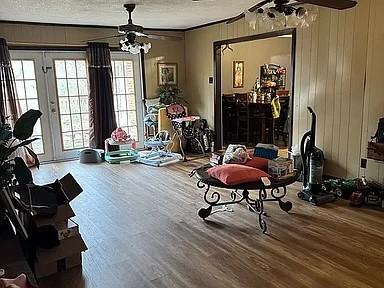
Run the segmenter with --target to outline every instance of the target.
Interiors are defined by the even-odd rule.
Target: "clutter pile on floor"
[[[213,139],[213,132],[209,127],[207,121],[197,116],[187,116],[186,108],[182,105],[177,103],[173,103],[169,105],[162,104],[155,100],[148,100],[148,104],[147,113],[144,118],[144,123],[146,126],[146,138],[144,141],[144,150],[139,150],[137,146],[137,139],[134,138],[121,128],[118,128],[112,132],[111,137],[105,140],[105,150],[86,148],[80,152],[80,163],[100,163],[103,159],[111,164],[118,164],[124,161],[131,163],[140,163],[158,167],[177,162],[181,160],[187,161],[186,152],[199,153],[204,156],[206,152],[212,151],[214,146]],[[162,112],[164,116],[166,115],[170,130],[164,129],[159,131],[159,116]],[[181,154],[177,153],[180,148]]]

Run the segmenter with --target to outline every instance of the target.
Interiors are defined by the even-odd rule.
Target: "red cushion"
[[[268,159],[264,158],[251,156],[251,160],[250,158],[245,164],[247,166],[259,169],[266,172],[268,171]]]
[[[211,168],[206,171],[210,176],[215,178],[227,185],[235,185],[239,184],[252,182],[256,182],[260,181],[262,177],[271,177],[267,173],[259,169],[250,167],[244,165],[238,164],[227,164],[223,165],[219,165]]]

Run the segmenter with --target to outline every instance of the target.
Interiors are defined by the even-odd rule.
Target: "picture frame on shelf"
[[[233,88],[244,88],[244,61],[233,61]]]
[[[177,85],[178,83],[178,67],[177,63],[158,63],[158,85]]]

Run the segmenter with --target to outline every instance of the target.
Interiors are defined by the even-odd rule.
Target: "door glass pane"
[[[37,99],[37,95],[36,80],[25,80],[25,85],[26,97],[32,99]]]
[[[62,133],[63,146],[64,150],[70,150],[74,148],[73,144],[73,140],[72,133],[70,132],[66,133]]]
[[[24,59],[12,60],[12,67],[14,71],[16,81],[17,99],[20,105],[21,113],[24,113],[31,109],[40,110],[39,106],[36,75],[35,74],[35,64],[33,60]],[[34,152],[39,155],[44,154],[44,144],[41,126],[41,122],[40,120],[35,124],[33,135],[32,133],[32,138],[38,138],[39,140],[32,142],[31,147]]]
[[[113,82],[114,102],[116,117],[117,125],[126,131],[133,138],[137,141],[139,141],[138,137],[137,124],[136,102],[135,100],[136,94],[135,87],[134,68],[134,64],[133,60],[112,60],[113,78]]]
[[[14,73],[15,79],[18,80],[22,80],[24,79],[23,74],[22,64],[22,60],[17,60],[19,61],[12,61],[12,66]]]
[[[23,60],[23,65],[24,79],[35,79],[35,77],[34,62],[31,60],[25,60],[24,62]]]
[[[85,148],[89,146],[88,133],[89,128],[88,117],[88,83],[85,60],[57,59],[54,63],[56,79],[57,92],[59,97],[59,105],[60,125],[63,150],[68,150]]]
[[[77,78],[76,71],[76,69],[75,60],[65,60],[66,66],[66,72],[67,78]]]
[[[86,69],[86,65],[85,60],[76,60],[77,76],[77,77],[82,78],[86,78],[87,76]]]
[[[57,84],[57,88],[58,96],[60,97],[64,96],[68,96],[68,92],[67,81],[66,79],[57,79],[56,84]]]
[[[63,97],[59,99],[59,103],[60,109],[61,114],[70,114],[69,102],[69,98],[67,97]]]
[[[79,91],[79,95],[87,95],[88,97],[88,83],[86,79],[79,79],[78,82]]]
[[[62,61],[58,60],[56,61],[55,62],[55,68],[56,78],[66,78],[65,61]]]

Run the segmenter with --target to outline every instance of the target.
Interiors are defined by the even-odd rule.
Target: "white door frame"
[[[54,154],[52,142],[53,141],[51,127],[51,120],[48,103],[48,95],[45,83],[45,76],[43,71],[44,63],[43,55],[41,51],[32,51],[10,50],[11,60],[34,60],[35,73],[38,97],[39,109],[43,114],[40,120],[41,120],[42,132],[43,136],[44,154],[38,155],[40,162],[50,161],[54,159]]]
[[[45,65],[48,69],[47,70],[46,84],[48,92],[49,98],[49,104],[51,113],[51,121],[52,125],[58,125],[58,127],[52,127],[53,146],[54,154],[54,160],[62,160],[73,159],[79,157],[80,150],[84,149],[82,148],[78,149],[64,150],[63,145],[63,140],[61,136],[61,126],[59,104],[59,100],[57,88],[55,67],[54,64],[54,60],[86,60],[86,51],[50,51],[48,52],[44,52],[44,60]]]
[[[144,148],[144,116],[143,94],[143,90],[142,67],[143,64],[140,58],[140,54],[133,55],[126,52],[111,52],[111,60],[133,60],[135,90],[136,102],[136,112],[138,135],[139,139],[135,139],[138,141],[137,146],[139,148]]]

